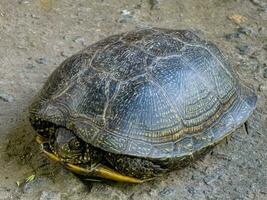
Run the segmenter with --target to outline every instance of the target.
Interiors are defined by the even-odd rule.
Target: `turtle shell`
[[[86,142],[107,152],[154,159],[188,156],[214,145],[227,136],[247,120],[255,107],[256,97],[252,90],[238,81],[237,77],[229,64],[215,45],[201,39],[190,31],[152,28],[128,32],[118,35],[111,36],[92,45],[65,60],[51,75],[38,96],[30,108],[30,118],[33,126],[39,133],[43,134],[52,127],[62,126],[72,130],[80,138]]]

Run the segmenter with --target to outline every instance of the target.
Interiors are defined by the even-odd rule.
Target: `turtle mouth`
[[[38,134],[36,137],[36,142],[40,145],[43,152],[47,152],[52,155],[54,155],[55,160],[59,161],[61,159],[58,157],[59,156],[55,154],[50,147],[51,147],[50,142],[49,144],[49,139]]]

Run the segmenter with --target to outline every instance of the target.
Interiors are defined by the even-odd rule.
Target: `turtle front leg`
[[[75,173],[83,175],[88,176],[98,177],[115,181],[121,182],[136,183],[141,183],[145,181],[132,177],[123,175],[110,168],[106,166],[101,164],[97,164],[97,165],[88,169],[75,165],[67,163],[64,166],[71,171]]]
[[[96,164],[98,165],[89,168],[89,169],[72,164],[63,162],[55,155],[54,154],[43,149],[43,152],[52,160],[60,162],[64,167],[73,172],[81,175],[94,177],[98,177],[115,181],[133,183],[141,183],[145,181],[132,177],[123,175],[106,166],[101,164]]]

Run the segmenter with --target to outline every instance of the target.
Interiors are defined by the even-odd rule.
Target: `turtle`
[[[199,37],[195,32],[188,30],[180,30],[154,27],[133,30],[107,37],[89,46],[66,59],[50,76],[32,103],[29,109],[29,118],[32,126],[37,133],[36,140],[40,145],[42,150],[48,157],[61,163],[64,167],[77,174],[94,179],[109,180],[133,183],[141,183],[163,175],[167,173],[187,166],[202,156],[206,155],[210,150],[246,122],[256,106],[257,97],[253,89],[247,84],[242,83],[229,61],[218,48],[215,44]]]

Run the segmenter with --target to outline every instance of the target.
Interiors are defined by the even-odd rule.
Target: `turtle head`
[[[108,179],[118,181],[133,183],[141,183],[145,181],[139,179],[121,174],[113,169],[106,166],[101,163],[103,155],[102,155],[101,151],[83,142],[71,131],[64,128],[58,128],[53,135],[51,134],[50,138],[46,138],[41,135],[37,135],[36,139],[37,143],[41,145],[44,153],[51,159],[55,161],[59,162],[64,165],[64,167],[77,174],[89,177],[88,181],[89,180],[96,181],[100,181],[99,177],[100,178]]]
[[[58,156],[62,161],[65,161],[71,163],[78,163],[81,159],[83,152],[83,148],[82,143],[78,138],[73,132],[67,129],[63,128],[58,128],[55,133],[54,138],[50,140],[50,147],[54,154]]]
[[[64,165],[64,167],[77,174],[84,176],[89,177],[88,180],[97,181],[101,181],[102,178],[111,180],[118,181],[133,183],[141,183],[145,181],[130,176],[124,175],[111,168],[110,168],[102,163],[103,156],[102,151],[82,141],[70,130],[69,130],[62,127],[57,129],[54,133],[50,135],[50,138],[47,138],[39,134],[36,138],[37,143],[41,145],[43,153],[44,153],[51,159],[55,161],[59,162]]]

